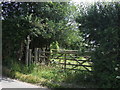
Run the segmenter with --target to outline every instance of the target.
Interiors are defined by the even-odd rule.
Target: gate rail
[[[92,65],[93,63],[90,58],[90,54],[89,52],[81,53],[80,55],[78,50],[56,50],[54,49],[50,51],[45,51],[45,49],[41,50],[40,48],[35,48],[35,49],[32,54],[32,49],[29,50],[29,58],[28,56],[29,64],[33,63],[31,62],[40,63],[44,63],[49,62],[54,63],[59,66],[60,66],[64,69],[67,70],[65,69],[76,70],[85,71],[87,70],[88,72],[92,72]]]

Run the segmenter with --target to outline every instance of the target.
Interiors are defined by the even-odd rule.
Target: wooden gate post
[[[42,52],[41,48],[39,48],[38,53],[38,60],[41,64],[42,60],[41,58],[43,58],[41,56]]]
[[[29,65],[31,65],[32,59],[32,49],[29,49]]]
[[[37,63],[38,61],[38,48],[35,48],[34,53],[34,62]]]
[[[26,64],[28,67],[28,62],[29,58],[28,60],[29,56],[29,45],[31,41],[30,38],[29,34],[27,37],[27,41],[26,52]]]
[[[45,48],[43,48],[43,62],[46,63],[46,57]]]

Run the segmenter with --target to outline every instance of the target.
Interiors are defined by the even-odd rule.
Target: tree
[[[93,49],[94,48],[93,54],[91,60],[92,58],[93,64],[94,62],[93,67],[94,75],[98,84],[101,86],[99,87],[112,87],[112,88],[120,86],[120,83],[117,77],[119,76],[120,72],[120,66],[119,68],[120,62],[119,63],[120,57],[120,43],[119,45],[120,39],[120,20],[119,22],[120,16],[120,4],[119,2],[103,3],[102,2],[100,3],[98,2],[91,6],[86,8],[86,10],[81,10],[80,14],[79,15],[76,19],[76,20],[79,24],[79,28],[83,33],[83,37],[85,38],[85,42]]]
[[[38,48],[46,47],[49,49],[50,44],[53,42],[58,41],[62,46],[64,42],[67,42],[68,42],[66,38],[69,33],[71,33],[71,25],[67,25],[69,21],[69,14],[71,14],[72,8],[69,3],[65,2],[43,2],[39,3],[35,2],[3,2],[2,4],[3,30],[3,47],[5,51],[3,55],[4,56],[6,56],[6,51],[10,51],[9,52],[13,51],[16,53],[10,53],[11,55],[8,54],[7,56],[16,56],[17,53],[15,52],[21,53],[19,54],[23,53],[25,46],[26,43],[25,40],[26,39],[28,35],[30,35],[31,41],[30,48],[40,47]],[[68,43],[66,43],[67,46]],[[9,49],[6,48],[9,47]]]

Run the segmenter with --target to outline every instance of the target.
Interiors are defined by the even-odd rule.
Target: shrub
[[[80,25],[79,28],[83,34],[83,36],[85,39],[85,41],[88,45],[93,53],[91,56],[91,58],[93,62],[94,78],[96,79],[96,83],[100,86],[98,87],[104,87],[111,88],[120,87],[120,83],[117,83],[120,81],[114,78],[120,74],[120,61],[119,63],[120,57],[120,44],[119,46],[120,40],[120,20],[119,22],[120,16],[120,4],[119,2],[115,2],[107,3],[99,2],[87,8],[83,10],[82,9],[80,14],[76,20]],[[114,69],[117,68],[117,70]],[[84,11],[85,10],[87,11]]]

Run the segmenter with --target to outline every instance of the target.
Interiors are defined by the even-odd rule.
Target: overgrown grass
[[[53,65],[52,64],[47,66],[38,64],[37,65],[33,64],[28,67],[23,65],[24,64],[19,63],[14,60],[10,60],[9,64],[3,65],[7,67],[3,68],[3,74],[9,76],[13,78],[20,79],[18,80],[24,81],[30,83],[38,84],[49,87],[50,88],[59,88],[57,87],[62,88],[68,87],[69,88],[70,86],[72,87],[76,87],[76,84],[78,85],[77,87],[95,87],[91,84],[93,83],[92,77],[93,77],[91,73],[85,72],[81,72],[66,70],[64,70],[57,66]],[[66,84],[73,84],[69,86],[69,85]],[[65,84],[63,84],[64,82]]]

